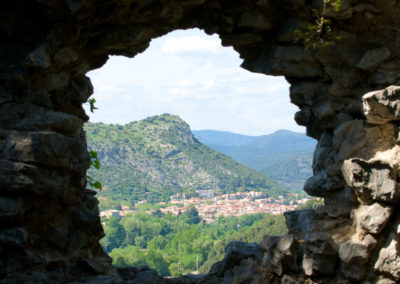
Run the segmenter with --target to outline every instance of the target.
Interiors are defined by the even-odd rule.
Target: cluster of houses
[[[200,216],[207,222],[213,222],[220,216],[238,216],[246,214],[267,213],[277,215],[294,209],[299,204],[304,203],[311,198],[309,198],[293,201],[288,203],[284,196],[265,198],[265,195],[261,192],[249,191],[251,192],[240,192],[232,194],[227,194],[216,196],[209,190],[205,192],[198,190],[199,197],[185,199],[184,193],[183,195],[178,194],[171,197],[171,204],[175,203],[183,205],[183,207],[176,205],[159,209],[163,214],[171,213],[175,215],[185,212],[189,205],[193,204],[198,211]]]
[[[257,192],[253,191],[247,192],[240,192],[232,194],[227,194],[216,196],[213,190],[198,190],[199,197],[194,197],[186,199],[184,193],[171,196],[170,205],[159,210],[164,214],[170,213],[176,215],[184,213],[191,204],[195,206],[201,217],[207,222],[213,222],[220,216],[238,216],[246,214],[266,213],[275,214],[281,214],[287,211],[291,211],[299,204],[305,203],[310,197],[289,202],[282,196],[275,198],[272,197],[266,198],[262,192]],[[113,216],[119,218],[126,216],[128,214],[133,214],[138,212],[138,210],[132,210],[125,206],[121,206],[121,210],[108,210],[100,212],[100,217],[109,217]],[[161,202],[162,206],[167,204],[165,202]]]
[[[110,218],[111,216],[118,218],[124,217],[129,214],[134,214],[138,212],[138,210],[133,210],[131,209],[127,206],[121,206],[121,210],[114,209],[110,210],[101,211],[100,213],[100,217]]]

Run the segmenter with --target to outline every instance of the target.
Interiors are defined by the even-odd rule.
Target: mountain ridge
[[[237,161],[266,175],[271,177],[287,189],[301,190],[307,178],[312,175],[312,159],[314,150],[316,145],[316,141],[302,133],[282,129],[270,134],[257,136],[246,136],[246,141],[240,140],[244,143],[223,143],[228,138],[224,137],[226,132],[212,131],[207,130],[193,131],[194,135],[204,143],[210,147],[220,152],[233,158]],[[230,138],[241,137],[242,135],[233,133],[229,133]],[[202,133],[208,133],[207,137]]]
[[[163,114],[122,125],[109,125],[102,123],[91,123],[84,125],[89,149],[97,151],[102,166],[99,171],[90,170],[89,175],[96,179],[101,181],[107,190],[99,195],[106,195],[112,191],[114,197],[123,198],[130,198],[133,194],[132,202],[144,199],[151,201],[166,201],[170,195],[182,192],[194,195],[196,190],[214,188],[222,193],[240,191],[258,190],[270,195],[286,194],[285,190],[275,182],[261,174],[202,144],[192,135],[189,125],[177,116],[167,114]]]

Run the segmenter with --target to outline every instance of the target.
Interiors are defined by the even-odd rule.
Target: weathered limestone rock
[[[378,203],[375,203],[371,205],[360,206],[357,210],[353,210],[353,217],[357,226],[357,230],[358,234],[362,236],[363,234],[368,233],[376,235],[382,231],[387,223],[392,213],[393,208],[389,206],[384,206]]]
[[[318,218],[317,213],[313,210],[300,210],[298,211],[289,211],[284,213],[286,221],[286,224],[288,228],[289,234],[293,234],[299,236],[300,234],[303,238],[306,233],[309,233],[316,229],[315,228],[314,226],[315,224],[314,220]]]
[[[344,161],[342,168],[343,175],[348,186],[354,191],[361,202],[368,204],[372,203],[374,201],[380,201],[392,203],[397,203],[399,196],[399,190],[393,169],[388,165],[377,162],[369,163],[361,159],[354,158]]]
[[[24,65],[29,66],[44,68],[47,68],[51,66],[51,60],[50,56],[46,50],[45,46],[41,45],[36,49],[29,54]]]
[[[339,252],[339,257],[342,262],[341,267],[342,272],[346,278],[353,280],[359,281],[363,279],[365,274],[366,268],[365,264],[368,262],[370,253],[372,249],[376,246],[376,241],[371,235],[367,235],[361,240],[356,239],[354,240],[349,240],[340,244],[338,254]]]
[[[313,170],[318,172],[331,167],[334,165],[333,144],[333,134],[327,131],[323,131],[319,140],[316,148],[314,152],[313,161]]]
[[[335,163],[341,163],[345,160],[352,158],[360,158],[366,160],[372,159],[380,152],[388,151],[394,148],[396,144],[395,139],[396,128],[394,124],[390,123],[375,126],[369,125],[364,120],[351,120],[344,123],[334,130],[334,136],[333,140],[335,159]],[[390,165],[390,160],[386,162]]]
[[[337,248],[331,237],[330,233],[311,233],[306,235],[304,246],[304,255],[302,265],[305,274],[309,276],[322,275],[326,275],[333,274],[336,268],[335,265],[335,261],[337,257]]]
[[[265,252],[264,257],[264,262],[267,268],[267,269],[280,276],[281,276],[283,272],[290,270],[296,272],[298,271],[297,262],[297,258],[296,245],[295,240],[293,235],[287,235],[282,237],[270,236],[265,236],[263,242],[262,247]]]
[[[399,66],[398,62],[393,61],[389,61],[391,62],[381,64],[377,69],[373,75],[372,78],[373,82],[377,84],[380,88],[385,88],[386,86],[393,85],[398,85],[399,79]]]
[[[316,64],[311,55],[311,53],[300,47],[292,46],[291,47],[285,46],[277,46],[261,56],[262,57],[257,59],[256,63],[244,62],[242,66],[256,72],[272,74],[274,75],[287,74],[292,77],[307,78],[313,78],[320,77],[321,71],[320,66]]]
[[[382,48],[373,49],[366,52],[362,58],[357,66],[361,69],[370,71],[377,67],[380,63],[386,60],[391,57],[391,53],[386,47],[382,47]]]
[[[400,104],[399,100],[400,96],[400,86],[390,86],[386,88],[386,89],[368,93],[363,96],[363,105],[364,113],[367,119],[368,123],[375,124],[383,124],[387,123],[391,121],[395,121],[400,120]]]
[[[221,273],[232,268],[237,265],[243,260],[249,258],[253,258],[261,260],[262,256],[261,250],[259,244],[251,244],[235,241],[230,242],[226,248],[226,254],[223,260],[219,263],[211,268],[211,271],[218,271]]]
[[[393,210],[391,206],[382,205],[378,202],[371,205],[360,206],[354,213],[358,228],[364,230],[368,233],[373,234],[377,234],[381,232],[385,226],[389,219]]]
[[[314,196],[321,197],[325,197],[333,192],[331,191],[336,191],[343,188],[344,184],[342,180],[335,175],[331,175],[328,170],[324,170],[319,172],[315,175],[309,178],[304,185],[304,189],[309,195]]]
[[[393,276],[398,282],[400,279],[400,250],[399,246],[400,242],[400,224],[398,223],[393,227],[394,229],[390,235],[386,243],[380,252],[377,260],[374,267],[376,271],[381,272],[387,273]]]

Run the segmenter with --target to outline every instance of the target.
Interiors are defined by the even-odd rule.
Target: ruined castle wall
[[[400,158],[399,146],[400,50],[400,5],[397,0],[346,0],[338,13],[329,8],[328,13],[333,31],[342,38],[334,44],[318,50],[305,49],[300,42],[294,43],[294,30],[313,20],[312,8],[319,8],[322,2],[299,0],[245,0],[241,1],[209,0],[120,0],[47,0],[27,1],[17,0],[4,3],[0,16],[0,145],[0,283],[26,282],[41,283],[97,280],[101,283],[112,283],[124,280],[133,283],[195,283],[300,283],[308,280],[337,283],[341,280],[389,283],[400,281],[400,254],[399,241],[400,227],[398,178]],[[306,182],[305,191],[314,196],[325,197],[326,206],[318,211],[298,211],[285,214],[290,234],[282,237],[266,237],[262,245],[230,244],[224,260],[213,267],[209,274],[200,279],[183,278],[175,280],[160,279],[150,270],[140,271],[134,269],[116,270],[98,243],[104,234],[100,223],[95,192],[86,189],[86,171],[90,163],[82,126],[89,119],[81,106],[94,91],[86,72],[103,66],[109,55],[134,56],[147,48],[151,39],[175,30],[195,27],[204,29],[208,34],[219,33],[223,45],[234,47],[244,60],[243,67],[253,72],[285,76],[289,83],[291,101],[300,108],[294,119],[298,124],[306,126],[308,135],[318,140],[313,163],[314,176]]]

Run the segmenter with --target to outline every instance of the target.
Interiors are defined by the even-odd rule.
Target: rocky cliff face
[[[346,0],[338,13],[327,9],[333,30],[343,39],[322,50],[305,50],[300,43],[293,44],[293,30],[302,24],[313,20],[311,9],[320,7],[320,1],[289,0],[245,0],[241,1],[195,0],[180,1],[145,0],[104,1],[86,0],[54,0],[18,1],[2,3],[0,30],[2,39],[0,47],[0,278],[3,283],[38,283],[82,281],[144,283],[308,283],[312,282],[333,283],[359,281],[366,283],[394,283],[400,280],[400,261],[399,236],[400,228],[398,176],[399,172],[398,108],[400,52],[400,5],[397,0]],[[97,202],[92,191],[86,189],[86,171],[89,161],[82,125],[88,118],[81,106],[93,92],[91,84],[85,73],[102,66],[110,55],[123,55],[132,57],[146,49],[150,40],[174,30],[194,27],[202,28],[208,33],[219,33],[224,45],[234,46],[244,60],[243,67],[254,72],[285,76],[291,85],[290,98],[300,109],[295,118],[298,123],[307,127],[307,134],[319,140],[313,162],[314,176],[307,181],[305,189],[309,194],[325,197],[326,206],[318,211],[300,211],[286,214],[289,235],[281,237],[267,237],[261,246],[233,243],[227,249],[226,258],[202,278],[161,279],[149,270],[124,269],[115,271],[98,243],[103,233],[97,213]]]
[[[256,190],[264,192],[268,196],[278,196],[287,194],[286,190],[273,181],[258,172],[240,164],[229,157],[215,151],[196,140],[192,134],[189,125],[177,116],[168,114],[164,114],[151,117],[124,125],[109,125],[101,123],[89,123],[84,126],[88,147],[92,150],[96,151],[102,166],[98,170],[92,169],[87,173],[95,180],[99,180],[107,190],[103,190],[99,195],[112,197],[117,195],[119,199],[156,202],[164,201],[172,195],[183,192],[188,195],[202,189],[217,189],[223,193],[234,193],[240,186],[244,191]]]

